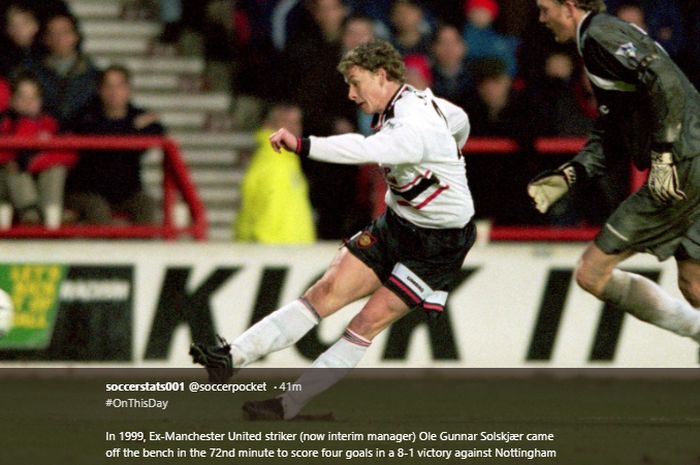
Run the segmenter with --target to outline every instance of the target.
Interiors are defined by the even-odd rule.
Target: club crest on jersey
[[[357,239],[356,243],[357,243],[358,247],[363,249],[368,248],[375,244],[377,241],[376,237],[370,233],[364,230]]]
[[[625,56],[631,58],[635,58],[636,56],[636,48],[632,42],[628,42],[620,46],[615,53],[618,55]]]

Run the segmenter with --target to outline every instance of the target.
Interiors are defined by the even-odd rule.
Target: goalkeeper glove
[[[667,202],[683,200],[687,198],[685,193],[680,189],[677,172],[671,152],[659,152],[651,151],[651,167],[648,178],[647,184],[652,196],[661,202]]]
[[[539,174],[528,183],[527,190],[528,194],[532,199],[537,210],[542,213],[546,213],[550,207],[562,197],[579,178],[585,176],[585,169],[580,163],[574,162],[569,162],[562,165],[555,170],[548,170]]]

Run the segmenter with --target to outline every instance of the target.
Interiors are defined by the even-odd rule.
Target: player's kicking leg
[[[615,267],[621,262],[633,254],[629,252],[613,255],[607,254],[594,244],[590,244],[580,259],[576,272],[577,282],[582,288],[602,300],[613,304],[641,320],[671,331],[679,335],[691,338],[700,343],[700,312],[692,307],[700,302],[700,266],[697,262],[686,260],[678,262],[680,287],[684,295],[691,305],[673,297],[652,281],[638,274],[620,270]]]
[[[204,366],[206,368],[210,382],[215,383],[225,383],[232,377],[236,370],[232,361],[230,344],[223,338],[217,335],[218,345],[211,346],[200,343],[192,343],[190,349],[189,353],[192,357],[194,363]]]
[[[212,382],[226,382],[233,375],[233,369],[244,367],[266,355],[293,345],[324,318],[350,303],[371,294],[381,285],[373,271],[357,258],[348,252],[346,248],[342,248],[322,278],[316,283],[299,299],[291,302],[270,314],[252,326],[229,344],[222,340],[219,346],[209,346],[199,343],[193,343],[190,350],[194,362],[206,367]]]
[[[304,406],[312,399],[336,383],[360,362],[375,337],[383,330],[395,321],[406,315],[411,308],[393,292],[384,286],[377,290],[359,313],[353,318],[340,339],[313,362],[310,370],[306,370],[296,382],[304,388],[300,391],[290,391],[279,397],[267,400],[246,402],[242,407],[250,420],[278,420],[295,418]]]

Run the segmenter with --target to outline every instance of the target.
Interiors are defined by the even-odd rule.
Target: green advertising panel
[[[29,361],[47,360],[62,361],[130,361],[132,356],[133,267],[120,265],[92,265],[13,263],[0,263],[0,360]]]
[[[44,349],[49,345],[56,318],[61,284],[65,276],[65,266],[58,264],[0,264],[0,287],[9,297],[12,304],[9,330],[5,336],[0,338],[0,349]]]

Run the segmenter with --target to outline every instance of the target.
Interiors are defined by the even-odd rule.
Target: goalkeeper
[[[529,183],[528,192],[540,212],[544,213],[573,186],[604,172],[608,163],[618,157],[631,157],[636,167],[650,170],[647,183],[622,203],[612,214],[592,244],[587,247],[577,266],[576,279],[580,286],[603,301],[609,302],[640,319],[700,342],[700,181],[700,95],[663,49],[640,29],[605,13],[604,0],[537,0],[540,21],[550,29],[558,42],[575,41],[599,104],[599,117],[593,132],[579,154],[556,170],[542,173]],[[677,261],[679,287],[687,303],[672,297],[653,282],[639,275],[617,269],[617,264],[638,252],[652,253],[661,261],[673,256]]]

